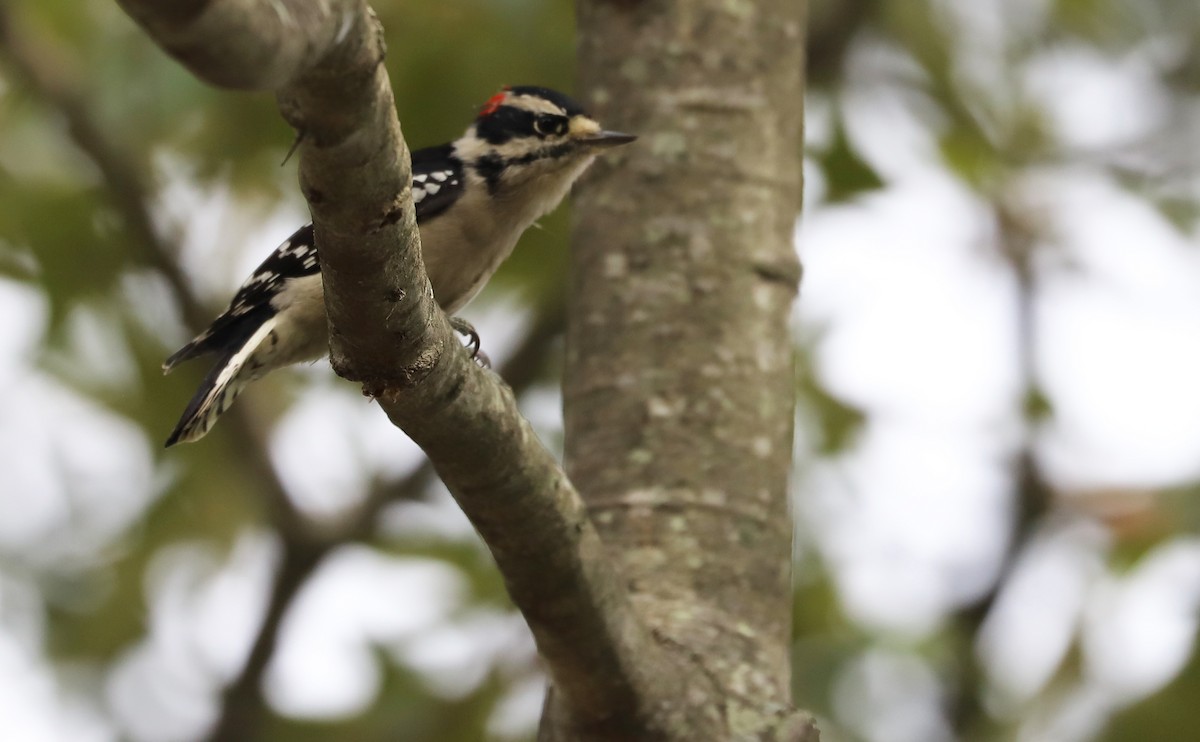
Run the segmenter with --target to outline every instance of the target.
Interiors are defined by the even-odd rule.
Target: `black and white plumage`
[[[425,267],[440,307],[451,315],[472,299],[510,253],[522,233],[536,220],[557,206],[600,149],[633,141],[633,136],[605,131],[569,97],[541,87],[508,87],[489,101],[462,137],[448,144],[412,152],[413,196]],[[319,358],[329,350],[318,254],[312,224],[302,227],[277,248],[238,290],[227,309],[206,330],[163,362],[164,374],[185,360],[216,353],[218,359],[189,404],[165,445],[201,439],[246,385],[277,368]]]

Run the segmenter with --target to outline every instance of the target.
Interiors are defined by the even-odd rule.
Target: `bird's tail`
[[[170,447],[181,442],[194,442],[207,434],[221,414],[225,412],[247,384],[257,378],[254,372],[261,367],[253,362],[253,353],[269,335],[277,320],[271,318],[261,324],[242,345],[223,354],[205,378],[164,445]]]
[[[206,330],[165,360],[162,365],[163,374],[169,374],[176,366],[185,361],[213,352],[217,350],[216,343],[217,338],[213,334],[211,328]]]

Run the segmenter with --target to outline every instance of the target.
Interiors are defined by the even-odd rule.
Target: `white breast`
[[[486,183],[473,171],[466,172],[467,184],[465,195],[444,213],[431,219],[421,226],[422,251],[426,269],[439,305],[451,315],[472,300],[512,251],[520,237],[534,221],[554,209],[563,199],[573,183],[593,159],[585,156],[565,167],[556,162],[554,170],[537,171],[538,164],[531,164],[520,174],[523,182],[503,182],[495,195],[489,194]]]

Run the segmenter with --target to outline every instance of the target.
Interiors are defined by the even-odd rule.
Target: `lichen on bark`
[[[793,0],[698,0],[690,3],[577,0],[582,98],[608,126],[637,132],[642,142],[596,166],[576,193],[565,394],[567,467],[630,589],[635,606],[658,640],[712,680],[724,727],[711,738],[762,736],[790,706],[791,520],[786,497],[792,449],[794,381],[788,319],[801,272],[792,243],[800,199],[803,3]]]

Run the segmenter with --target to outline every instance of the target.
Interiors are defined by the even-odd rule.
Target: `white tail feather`
[[[243,371],[257,369],[247,367],[259,345],[267,338],[277,323],[276,317],[271,317],[260,325],[235,353],[231,355],[221,367],[218,374],[202,387],[194,398],[167,442],[168,447],[180,442],[192,442],[200,439],[209,431],[217,419],[229,406],[244,387],[253,378],[245,378]]]

